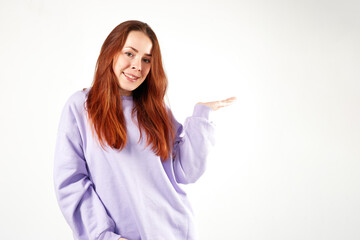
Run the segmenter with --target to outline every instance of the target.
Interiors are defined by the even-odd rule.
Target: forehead
[[[128,36],[124,45],[124,48],[130,47],[134,48],[139,51],[140,54],[151,54],[152,46],[152,42],[150,38],[144,33],[139,31],[131,31],[128,35]]]

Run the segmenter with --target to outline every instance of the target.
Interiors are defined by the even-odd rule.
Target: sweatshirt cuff
[[[209,120],[210,118],[210,112],[212,112],[212,109],[209,107],[205,105],[201,104],[196,104],[194,108],[193,115],[193,117],[201,117],[205,118]]]
[[[98,239],[99,240],[117,240],[121,238],[121,236],[110,231],[105,231],[101,233]]]

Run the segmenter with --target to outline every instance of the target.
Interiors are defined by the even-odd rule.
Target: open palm
[[[232,104],[236,101],[236,97],[232,97],[224,100],[208,102],[199,102],[198,104],[206,105],[206,106],[210,107],[213,111],[220,109],[220,108],[228,106]]]

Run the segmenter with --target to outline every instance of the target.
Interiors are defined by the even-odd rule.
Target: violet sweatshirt
[[[139,142],[140,132],[135,120],[131,117],[133,101],[131,96],[122,96],[122,105],[127,128],[127,144],[122,151],[106,146],[104,150],[100,145],[96,134],[92,129],[84,106],[86,101],[88,90],[77,92],[71,96],[65,105],[61,117],[58,132],[54,162],[54,181],[56,196],[61,210],[67,222],[70,226],[75,240],[117,240],[122,237],[131,240],[196,240],[196,233],[194,226],[192,209],[185,193],[179,184],[186,184],[195,182],[204,172],[209,149],[214,143],[214,125],[209,119],[210,108],[206,106],[197,104],[191,117],[187,118],[183,126],[174,120],[176,131],[175,145],[170,158],[162,162],[159,156],[155,155],[150,146],[146,146],[146,136]]]

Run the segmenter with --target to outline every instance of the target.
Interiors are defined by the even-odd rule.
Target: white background
[[[147,22],[157,34],[163,54],[164,65],[170,82],[168,96],[175,116],[182,122],[192,111],[193,105],[198,101],[214,100],[237,95],[238,102],[230,108],[220,110],[213,116],[217,123],[217,145],[210,157],[207,172],[196,184],[187,187],[196,215],[196,222],[202,240],[232,239],[259,240],[311,240],[360,239],[360,1],[342,0],[274,0],[232,1],[228,0],[196,1],[110,1],[80,0],[68,1],[34,0],[10,1],[0,0],[0,6],[0,181],[1,185],[0,224],[1,239],[46,239],[57,240],[72,239],[71,232],[58,207],[53,189],[52,172],[55,138],[61,110],[69,96],[76,91],[91,85],[96,60],[103,42],[113,28],[125,20],[135,19]]]

